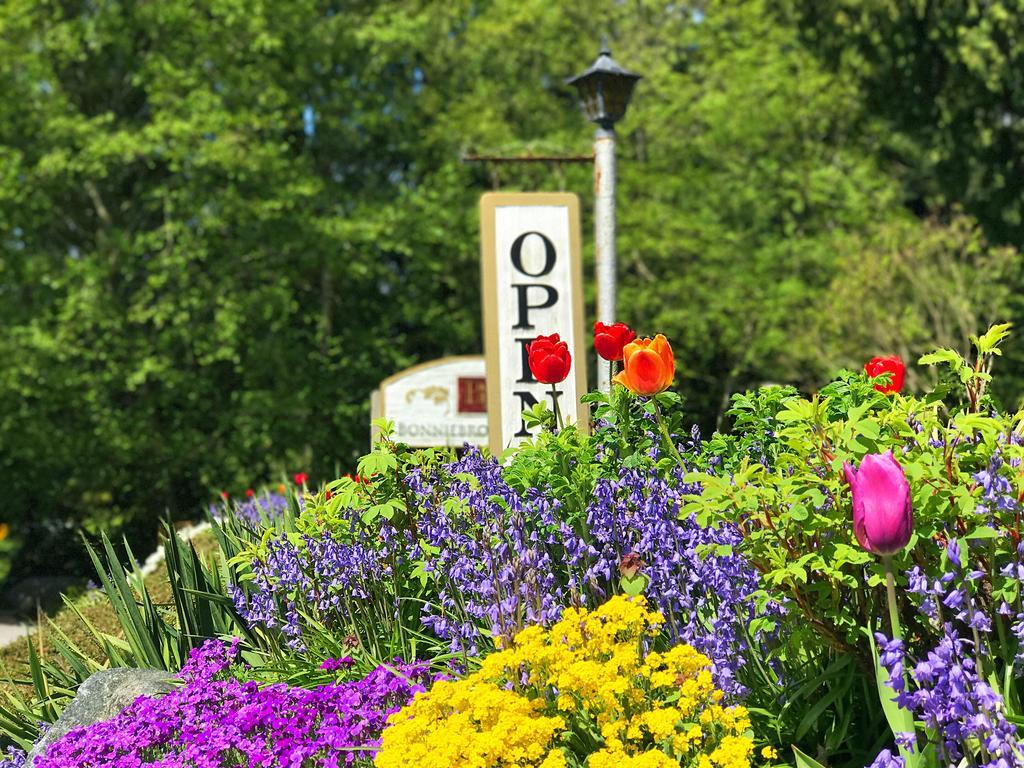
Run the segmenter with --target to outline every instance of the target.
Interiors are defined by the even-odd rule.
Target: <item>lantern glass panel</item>
[[[591,76],[579,83],[579,89],[583,110],[588,119],[592,121],[597,121],[603,118],[603,102],[600,84],[598,76]]]
[[[624,116],[636,81],[630,78],[611,76],[607,78],[604,89],[604,100],[605,118],[615,122],[619,121]]]

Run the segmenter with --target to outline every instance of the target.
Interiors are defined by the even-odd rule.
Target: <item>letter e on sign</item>
[[[590,350],[583,332],[583,311],[579,208],[578,197],[569,193],[488,193],[481,198],[481,241],[487,406],[491,452],[496,454],[530,436],[521,417],[524,407],[544,400],[552,408],[550,386],[537,383],[528,367],[525,346],[537,336],[557,333],[569,346],[574,365],[566,381],[558,385],[559,406],[566,420],[586,423],[588,412],[578,399],[586,390],[586,366]]]

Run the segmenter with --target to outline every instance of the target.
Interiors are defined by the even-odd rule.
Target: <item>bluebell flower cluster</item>
[[[900,755],[895,755],[888,749],[883,749],[875,758],[868,768],[905,768],[905,764],[903,759]]]
[[[988,467],[979,471],[973,475],[974,481],[978,483],[982,490],[982,496],[976,508],[977,512],[989,515],[994,521],[994,516],[1001,512],[1011,512],[1017,509],[1019,505],[1010,480],[1000,471],[1004,464],[1001,454],[998,450],[992,453]]]
[[[289,506],[289,499],[284,493],[269,491],[247,498],[243,501],[232,502],[226,500],[219,505],[210,505],[210,514],[215,520],[219,520],[229,513],[251,526],[260,527],[272,522],[284,516]]]
[[[684,482],[681,470],[666,479],[653,469],[620,469],[617,477],[598,480],[583,519],[569,520],[556,497],[546,489],[517,490],[508,485],[498,462],[473,451],[437,472],[413,471],[406,480],[417,505],[415,531],[400,530],[380,519],[366,525],[355,509],[345,531],[333,529],[310,537],[282,536],[269,542],[265,556],[251,563],[252,579],[247,590],[236,587],[232,593],[240,612],[250,624],[280,630],[294,648],[303,649],[303,614],[309,612],[324,626],[339,626],[357,603],[377,597],[374,588],[407,577],[418,563],[431,588],[422,606],[421,624],[458,651],[474,654],[496,637],[509,640],[525,626],[555,622],[566,607],[597,606],[620,588],[618,568],[625,555],[638,555],[649,583],[645,593],[664,614],[671,639],[689,643],[711,659],[717,685],[734,697],[745,692],[737,677],[748,641],[745,627],[759,614],[754,596],[760,587],[758,571],[737,551],[742,535],[733,527],[704,528],[693,518],[680,518],[684,495],[700,490]],[[397,616],[404,589],[395,588],[389,593]]]
[[[897,704],[911,712],[933,735],[942,765],[957,765],[965,759],[981,768],[1010,768],[1024,764],[1024,745],[1019,739],[1016,726],[1007,719],[1004,700],[989,684],[984,666],[989,655],[985,640],[992,631],[992,618],[979,608],[974,592],[985,573],[970,569],[959,541],[951,538],[946,549],[948,569],[939,579],[929,580],[918,567],[910,571],[908,591],[917,597],[919,611],[939,632],[939,639],[933,647],[913,659],[902,641],[877,635],[880,664],[886,669]],[[917,749],[916,738],[907,734],[901,743],[905,748]],[[880,754],[875,766],[887,765]]]
[[[15,746],[9,746],[6,750],[6,754],[0,757],[0,768],[26,768],[28,755],[25,751]]]
[[[353,614],[353,602],[370,600],[375,585],[391,582],[396,564],[405,560],[408,549],[404,537],[388,526],[376,531],[359,525],[358,515],[353,515],[348,533],[327,531],[299,537],[284,535],[268,540],[264,557],[251,561],[251,580],[248,590],[232,584],[229,593],[240,613],[251,626],[262,626],[280,631],[290,647],[298,651],[307,651],[303,638],[303,611],[310,612],[328,629],[343,630],[346,618]]]

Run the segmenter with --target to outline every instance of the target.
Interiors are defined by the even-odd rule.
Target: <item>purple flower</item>
[[[735,527],[703,528],[694,517],[679,519],[685,496],[701,489],[683,482],[681,470],[666,479],[654,469],[620,469],[616,477],[597,480],[584,509],[570,512],[550,489],[511,486],[500,463],[471,449],[458,461],[431,471],[413,470],[405,481],[415,505],[416,533],[397,529],[383,518],[365,522],[357,509],[344,524],[313,536],[275,538],[268,542],[264,558],[251,562],[251,579],[231,591],[239,612],[249,623],[281,632],[293,649],[306,649],[304,614],[330,629],[347,628],[351,606],[370,603],[398,617],[406,594],[423,594],[421,625],[457,652],[477,653],[497,636],[508,640],[525,626],[555,622],[568,606],[596,606],[619,589],[619,564],[631,553],[644,562],[643,573],[650,579],[645,593],[665,615],[670,639],[690,643],[712,659],[716,683],[733,696],[744,693],[738,677],[749,641],[746,628],[753,619],[778,617],[782,608],[773,603],[758,608],[754,596],[761,588],[758,572],[738,551],[743,538]]]
[[[71,731],[47,749],[46,755],[36,760],[36,768],[136,768],[147,765],[169,768],[218,768],[226,764],[283,768],[303,765],[330,766],[370,766],[388,716],[406,704],[429,682],[426,665],[396,663],[393,670],[381,666],[359,681],[331,684],[308,690],[279,683],[262,687],[254,682],[243,682],[224,675],[237,653],[237,641],[230,645],[211,640],[193,653],[180,675],[185,685],[159,698],[140,698],[113,719]]]
[[[890,750],[884,748],[877,756],[868,768],[905,768],[903,758],[892,754]]]
[[[320,666],[321,670],[332,672],[349,668],[355,663],[351,656],[345,656],[337,659],[331,658],[325,659]]]
[[[901,642],[878,636],[880,651],[879,663],[888,671],[888,685],[894,690],[896,703],[911,712],[937,739],[937,748],[943,765],[956,765],[973,750],[974,741],[984,744],[989,759],[976,763],[987,768],[1000,768],[1004,765],[1020,765],[1024,757],[1016,726],[1007,720],[1002,699],[989,685],[976,665],[975,641],[960,636],[953,622],[946,621],[939,643],[915,662],[909,660]],[[911,734],[897,734],[897,743],[906,748],[916,746],[916,738]],[[889,765],[881,753],[873,766]]]
[[[976,509],[979,513],[988,514],[989,518],[994,521],[996,512],[1012,512],[1017,510],[1019,506],[1011,481],[1001,472],[1004,464],[1000,451],[996,450],[990,458],[988,466],[973,475],[973,479],[978,483],[982,490],[982,498]]]
[[[9,746],[6,751],[6,755],[0,757],[0,768],[26,768],[28,755],[24,750],[14,746]]]

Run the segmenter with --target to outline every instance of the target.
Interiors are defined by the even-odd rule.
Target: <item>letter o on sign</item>
[[[518,236],[513,242],[511,248],[511,255],[512,263],[518,271],[531,277],[540,277],[548,274],[553,269],[556,259],[556,253],[554,245],[549,238],[540,232],[528,231]],[[543,264],[538,271],[531,271],[526,267],[535,265],[537,261],[535,248],[527,248],[526,260],[530,263],[524,265],[524,245],[530,236],[535,236],[541,240],[543,247]]]

